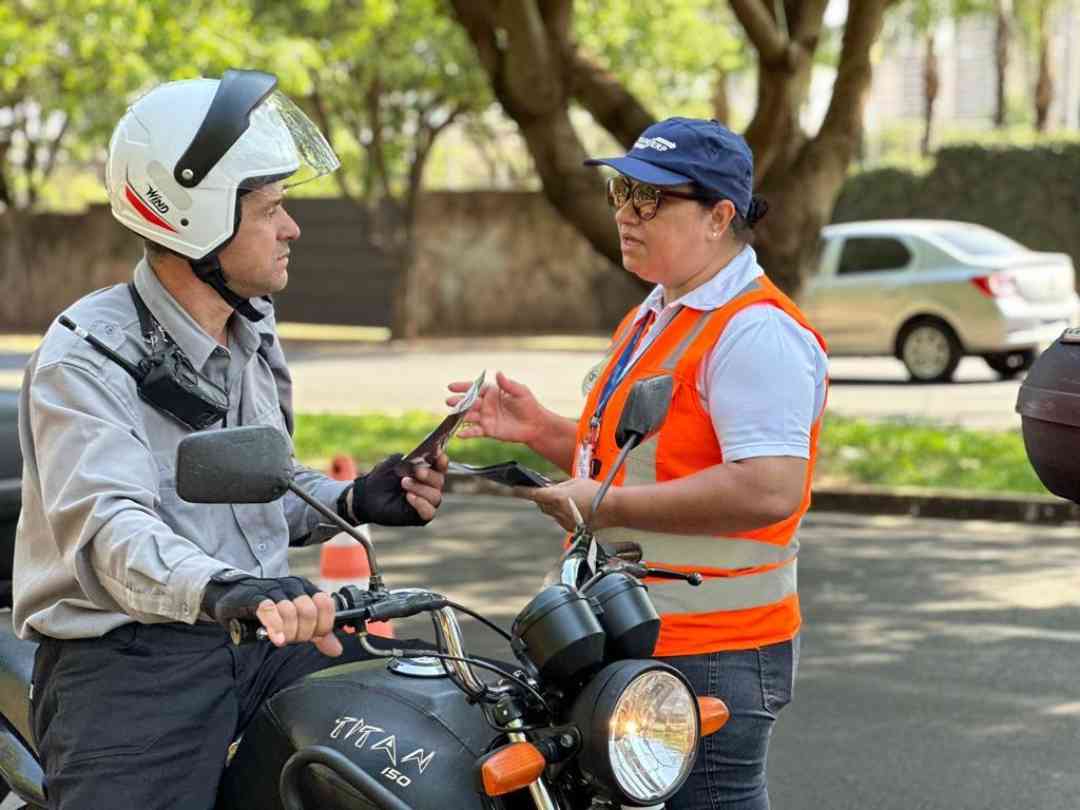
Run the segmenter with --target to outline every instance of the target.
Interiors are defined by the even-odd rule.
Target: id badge
[[[575,459],[574,472],[574,478],[585,479],[590,478],[591,466],[593,455],[593,444],[587,440],[583,440],[578,446]]]

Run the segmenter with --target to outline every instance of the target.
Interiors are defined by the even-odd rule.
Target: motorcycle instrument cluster
[[[518,615],[511,628],[512,647],[519,658],[524,658],[536,668],[542,679],[568,683],[599,667],[603,660],[605,645],[605,633],[587,597],[568,585],[559,584],[549,586],[538,593]]]
[[[585,587],[584,593],[595,601],[600,611],[599,619],[606,636],[605,659],[609,661],[630,658],[646,658],[652,655],[659,635],[660,619],[647,593],[645,585],[639,580],[623,572],[613,572],[595,579]]]

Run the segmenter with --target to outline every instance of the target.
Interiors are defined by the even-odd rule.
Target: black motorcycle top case
[[[479,706],[471,705],[448,677],[422,678],[388,672],[386,661],[367,661],[331,668],[302,679],[270,698],[246,731],[234,757],[223,777],[217,810],[282,810],[277,779],[287,759],[299,749],[313,745],[327,746],[340,752],[416,810],[493,807],[491,800],[478,794],[474,762],[501,738],[484,719]],[[374,806],[325,768],[312,765],[302,777],[304,804],[307,810],[369,810]]]

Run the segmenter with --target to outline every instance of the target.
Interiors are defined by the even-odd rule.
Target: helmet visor
[[[340,161],[322,133],[302,110],[290,99],[279,91],[274,91],[251,112],[250,127],[243,140],[251,140],[245,147],[253,152],[250,167],[253,172],[239,182],[239,188],[249,190],[259,188],[269,183],[284,180],[284,188],[290,188],[328,174],[340,167]]]

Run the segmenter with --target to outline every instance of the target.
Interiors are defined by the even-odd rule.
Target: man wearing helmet
[[[164,84],[137,101],[119,122],[110,143],[106,180],[114,217],[146,240],[146,256],[136,266],[133,282],[93,292],[65,310],[28,363],[20,404],[20,441],[25,461],[23,507],[16,538],[13,621],[20,636],[38,641],[32,688],[32,729],[44,765],[49,807],[211,808],[228,748],[266,698],[292,680],[346,658],[364,657],[357,642],[332,633],[334,603],[308,581],[288,575],[287,548],[328,538],[317,512],[292,494],[269,504],[189,504],[177,497],[174,470],[177,444],[196,428],[265,424],[292,433],[291,381],[276,333],[271,295],[287,285],[290,245],[301,233],[282,203],[289,187],[337,169],[337,157],[308,118],[277,90],[272,74],[229,70],[221,80],[201,79]],[[352,523],[425,525],[441,502],[446,457],[404,479],[394,471],[398,457],[391,457],[348,486],[298,467],[297,483]],[[168,356],[200,384],[205,399],[178,405],[143,386],[110,352],[133,364]],[[260,620],[273,643],[233,648],[218,620],[239,615]],[[96,337],[97,348],[79,336]]]

